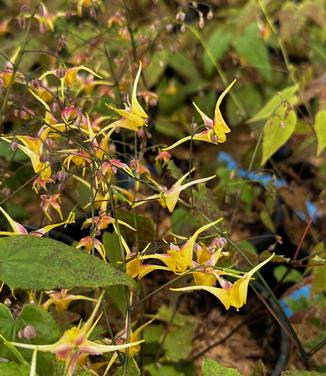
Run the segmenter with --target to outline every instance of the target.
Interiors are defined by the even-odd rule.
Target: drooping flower
[[[201,233],[214,226],[222,220],[222,217],[215,221],[205,225],[201,227],[180,247],[176,245],[172,244],[166,254],[156,254],[145,256],[143,256],[143,259],[157,259],[163,262],[167,266],[169,270],[176,274],[180,274],[185,272],[193,267],[193,256],[195,243],[198,237]]]
[[[46,195],[42,195],[40,196],[41,200],[41,207],[44,213],[52,223],[52,219],[49,213],[50,206],[51,207],[55,210],[56,210],[59,215],[61,220],[63,220],[63,217],[61,209],[59,202],[60,202],[60,192],[56,194],[50,195],[49,197]]]
[[[138,206],[144,203],[148,200],[160,200],[162,206],[168,208],[169,212],[173,212],[178,201],[180,195],[182,191],[191,186],[205,182],[210,180],[216,177],[215,175],[205,178],[194,180],[182,185],[182,183],[189,175],[193,171],[190,171],[184,175],[169,189],[159,186],[159,188],[161,191],[160,193],[147,197],[146,201],[144,201],[134,204],[134,207]]]
[[[42,228],[29,232],[28,231],[24,226],[13,220],[5,210],[1,207],[0,206],[0,210],[6,218],[10,225],[13,231],[0,231],[0,235],[4,236],[8,236],[27,235],[38,237],[42,237],[44,235],[48,232],[55,228],[63,225],[67,225],[74,222],[74,216],[70,214],[67,219],[67,220],[56,224],[48,225]]]
[[[131,104],[124,109],[118,109],[112,106],[107,104],[109,108],[120,115],[121,119],[118,120],[101,129],[101,131],[97,134],[101,134],[109,129],[124,128],[137,132],[141,129],[141,127],[145,125],[145,120],[149,117],[139,103],[137,97],[137,87],[141,72],[141,62],[134,82],[131,100]]]
[[[52,173],[49,161],[43,161],[43,155],[44,149],[43,142],[41,139],[28,136],[18,136],[15,138],[24,144],[17,144],[17,148],[18,148],[30,158],[34,172],[39,175],[40,178],[46,182],[50,180],[51,174]],[[11,142],[10,138],[2,137],[3,140],[7,142]]]
[[[65,375],[72,376],[76,368],[77,364],[85,361],[88,355],[101,355],[108,352],[113,352],[125,350],[127,348],[138,345],[144,341],[139,341],[125,344],[115,345],[105,345],[88,339],[95,327],[99,318],[94,322],[95,317],[103,298],[104,292],[103,292],[98,300],[96,305],[91,315],[83,326],[73,327],[70,329],[65,331],[61,338],[53,344],[45,345],[36,345],[17,342],[8,342],[13,346],[21,348],[34,350],[34,355],[38,352],[50,352],[56,355],[59,360],[65,361]],[[32,359],[31,369],[35,368],[36,364],[36,356]]]
[[[222,285],[222,288],[218,287],[214,287],[201,285],[180,288],[170,289],[176,291],[185,291],[204,290],[209,292],[219,299],[224,306],[228,310],[232,306],[236,308],[237,310],[242,307],[246,303],[247,299],[247,293],[250,279],[251,279],[254,273],[271,260],[274,256],[274,254],[259,264],[251,270],[242,276],[233,284],[229,282]]]
[[[146,275],[150,273],[155,270],[163,270],[167,271],[171,270],[168,267],[159,265],[154,265],[143,263],[144,258],[145,257],[140,255],[142,254],[137,254],[137,256],[128,260],[126,267],[126,273],[132,278],[136,278],[139,280],[143,278]]]
[[[53,32],[54,30],[54,22],[58,16],[49,14],[48,10],[42,1],[40,4],[41,10],[40,14],[35,14],[35,19],[39,22],[40,32],[44,33],[49,30]]]
[[[106,251],[104,246],[101,241],[93,237],[89,236],[82,238],[79,242],[76,247],[78,249],[84,247],[87,251],[89,253],[91,252],[93,248],[97,250],[101,256],[104,261],[106,262]]]
[[[49,298],[46,302],[42,304],[42,307],[46,310],[48,310],[51,305],[55,305],[57,311],[65,311],[68,307],[72,301],[79,300],[96,301],[96,299],[81,295],[77,295],[69,294],[69,290],[67,289],[63,289],[59,291],[48,291],[47,294]]]
[[[196,250],[196,261],[194,260],[192,261],[192,265],[195,270],[192,274],[196,285],[215,286],[216,280],[220,280],[219,271],[215,267],[221,257],[227,255],[227,253],[222,251],[223,248],[227,241],[221,241],[225,238],[214,238],[209,247],[204,244],[198,244]]]
[[[236,81],[235,79],[223,92],[219,97],[216,103],[214,117],[213,119],[209,118],[205,113],[201,111],[197,105],[193,103],[196,109],[200,115],[206,128],[207,129],[192,136],[188,136],[181,139],[172,145],[161,150],[165,151],[170,150],[191,139],[196,140],[203,141],[215,144],[220,143],[224,143],[226,140],[226,133],[230,133],[230,129],[227,125],[223,118],[220,108],[221,103],[226,94],[228,93]]]
[[[119,219],[117,220],[111,216],[104,213],[105,212],[101,212],[100,211],[99,216],[94,216],[93,218],[89,218],[84,221],[82,225],[81,229],[86,228],[87,228],[92,225],[92,222],[94,224],[97,231],[101,231],[107,228],[109,226],[108,225],[117,223],[126,227],[133,231],[137,230],[131,226],[127,223]]]

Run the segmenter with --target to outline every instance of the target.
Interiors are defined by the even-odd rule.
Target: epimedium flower
[[[199,235],[203,232],[214,226],[224,218],[217,219],[217,220],[203,226],[196,230],[194,234],[180,247],[171,243],[169,250],[164,254],[155,254],[141,257],[144,259],[157,259],[164,263],[168,268],[171,271],[176,274],[182,274],[188,270],[193,268],[193,258],[195,243]]]
[[[215,286],[216,280],[220,280],[219,272],[217,271],[215,267],[217,263],[223,256],[227,256],[229,254],[226,252],[222,252],[224,245],[225,247],[226,241],[224,238],[220,237],[221,238],[214,238],[209,247],[204,244],[198,244],[195,251],[196,255],[196,261],[193,259],[192,264],[193,268],[197,271],[192,272],[193,277],[196,285]]]
[[[169,212],[173,212],[178,201],[180,195],[182,191],[191,186],[205,182],[210,180],[216,177],[215,175],[205,178],[198,179],[187,183],[182,185],[183,181],[187,178],[192,171],[191,170],[180,178],[169,190],[164,187],[158,186],[160,193],[147,197],[147,199],[141,202],[135,203],[133,206],[135,207],[140,205],[146,203],[147,200],[160,200],[161,205],[168,208]],[[156,185],[158,184],[153,181]]]
[[[130,329],[129,341],[136,343],[140,342],[140,335],[143,330],[156,319],[154,317],[133,331],[134,330]],[[129,354],[127,354],[129,358],[133,358],[141,349],[141,348],[140,344],[136,344],[132,346],[125,350],[121,350],[121,352],[126,352],[127,349],[128,353]],[[115,341],[117,345],[125,343],[127,338],[127,324],[126,327],[124,331],[119,335]],[[117,352],[115,352],[109,362],[104,372],[104,375],[107,375],[113,363],[114,363],[118,356]]]
[[[232,306],[236,308],[237,310],[242,307],[246,303],[247,299],[247,293],[250,280],[254,274],[256,272],[273,258],[274,254],[271,255],[271,256],[256,266],[251,270],[240,277],[233,284],[227,281],[226,280],[224,284],[222,280],[222,287],[214,287],[202,285],[190,286],[191,287],[175,288],[170,290],[177,291],[187,291],[204,290],[214,295],[218,299],[219,299],[224,306],[228,310]]]
[[[46,195],[42,195],[40,196],[41,202],[41,207],[44,213],[51,222],[52,222],[52,218],[49,213],[50,206],[51,207],[55,210],[56,210],[59,215],[61,220],[63,220],[63,217],[61,209],[59,202],[60,202],[60,192],[56,194],[50,195],[49,197]]]
[[[42,309],[43,307],[47,311],[51,305],[55,305],[57,311],[63,311],[67,310],[71,302],[77,300],[83,300],[92,301],[96,302],[98,300],[82,295],[77,295],[69,294],[69,290],[67,289],[63,289],[59,291],[53,291],[53,290],[46,292],[49,297],[49,298],[46,302],[42,304]]]
[[[171,146],[161,149],[164,151],[170,150],[191,139],[196,140],[203,141],[215,144],[220,143],[224,143],[226,140],[226,133],[230,133],[230,129],[227,125],[223,118],[220,108],[221,103],[226,94],[228,93],[236,81],[235,79],[222,93],[219,97],[216,103],[214,117],[213,119],[209,118],[204,112],[200,110],[198,106],[193,102],[193,104],[201,117],[205,126],[205,130],[194,135],[185,137],[179,140]]]
[[[34,350],[34,355],[38,352],[50,352],[56,355],[59,360],[65,361],[65,375],[72,376],[78,363],[83,363],[89,355],[101,355],[110,352],[122,351],[129,347],[136,346],[144,341],[138,341],[129,343],[113,345],[106,345],[88,339],[95,327],[100,317],[94,321],[96,315],[102,301],[104,293],[103,291],[92,313],[83,326],[73,327],[65,331],[60,339],[53,344],[45,345],[36,345],[17,342],[9,342],[10,345],[21,348]],[[36,369],[36,354],[32,359],[31,370]],[[30,375],[36,374],[31,372]]]
[[[82,238],[76,246],[77,249],[84,247],[87,251],[89,253],[93,250],[91,249],[96,249],[101,256],[104,262],[105,261],[106,263],[106,251],[104,246],[101,241],[93,237],[89,236]]]
[[[95,225],[96,230],[100,231],[105,229],[109,226],[108,225],[117,223],[126,227],[133,231],[137,230],[131,226],[127,223],[121,220],[117,219],[117,220],[111,216],[106,214],[105,212],[101,212],[100,211],[99,216],[95,216],[91,218],[86,219],[83,223],[81,229],[87,228],[93,224]]]
[[[169,267],[158,265],[154,265],[143,263],[144,257],[139,252],[134,258],[130,258],[126,266],[126,272],[130,277],[135,279],[136,278],[139,280],[143,278],[146,275],[150,273],[155,270],[161,270],[170,271]]]
[[[71,223],[75,222],[74,217],[74,216],[71,212],[67,219],[67,220],[56,224],[48,225],[42,228],[29,232],[28,231],[24,226],[13,220],[5,210],[1,207],[0,206],[0,210],[4,216],[5,216],[11,227],[13,231],[0,231],[0,235],[4,236],[8,236],[27,235],[38,237],[41,237],[48,232],[55,228],[60,226],[65,225],[65,226]]]
[[[107,104],[109,108],[121,116],[122,117],[118,120],[101,129],[98,134],[105,132],[109,129],[124,128],[137,132],[145,125],[145,121],[149,117],[139,103],[137,97],[137,88],[141,72],[141,64],[140,62],[139,67],[134,83],[132,91],[131,104],[128,106],[125,105],[126,109],[119,109]]]
[[[44,181],[47,182],[49,181],[52,173],[49,161],[43,161],[44,149],[44,144],[42,140],[38,138],[36,138],[29,136],[16,136],[16,139],[22,142],[24,144],[17,144],[17,148],[19,149],[30,158],[34,172]],[[3,140],[10,143],[12,141],[6,137],[2,137]]]

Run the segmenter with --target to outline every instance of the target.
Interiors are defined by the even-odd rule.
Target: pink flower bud
[[[28,325],[26,326],[18,332],[18,337],[22,339],[23,338],[29,340],[35,337],[36,335],[36,331],[34,327],[30,325]]]
[[[11,144],[11,148],[14,152],[15,151],[18,149],[18,143],[16,141],[12,141]]]

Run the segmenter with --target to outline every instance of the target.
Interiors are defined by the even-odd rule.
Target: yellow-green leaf
[[[279,149],[286,143],[293,133],[295,129],[297,118],[295,111],[289,109],[287,103],[284,103],[276,110],[273,116],[269,118],[265,124],[264,129],[263,147],[262,158],[262,165]]]
[[[326,110],[324,110],[318,112],[315,119],[314,128],[316,133],[317,139],[317,155],[321,155],[320,154],[326,146]]]
[[[298,85],[294,85],[285,89],[280,92],[276,93],[263,107],[257,114],[248,121],[248,123],[254,122],[266,119],[270,117],[281,105],[287,102],[293,105],[297,103],[297,97],[293,95],[298,91]]]

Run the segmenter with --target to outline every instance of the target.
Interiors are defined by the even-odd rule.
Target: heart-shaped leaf
[[[17,288],[33,290],[47,290],[61,288],[84,287],[89,288],[104,287],[114,285],[125,285],[133,287],[135,284],[133,280],[125,274],[104,263],[98,258],[81,251],[75,249],[60,242],[47,238],[39,238],[31,236],[15,236],[0,239],[0,280],[7,284],[11,288]]]
[[[262,161],[262,165],[279,149],[286,143],[293,133],[295,129],[297,118],[295,111],[289,109],[287,103],[284,103],[276,110],[273,116],[269,118],[264,127],[263,150]]]

